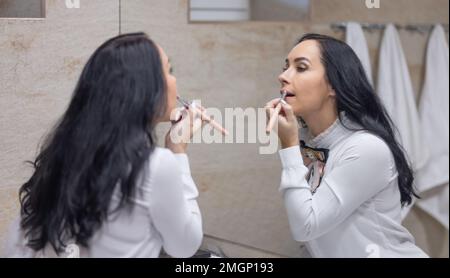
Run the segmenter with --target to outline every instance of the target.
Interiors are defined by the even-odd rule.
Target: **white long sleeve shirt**
[[[308,168],[304,165],[299,146],[290,147],[279,151],[283,169],[280,188],[285,204],[292,234],[295,240],[304,242],[313,257],[428,257],[425,253],[415,245],[413,237],[401,224],[401,212],[400,193],[397,180],[397,173],[393,157],[386,143],[376,136],[364,131],[349,131],[337,119],[334,124],[321,134],[308,142],[310,147],[329,149],[329,156],[321,183],[313,195],[306,179]]]
[[[174,257],[188,257],[193,255],[200,246],[202,239],[202,221],[200,211],[197,203],[198,191],[191,175],[187,154],[173,154],[170,150],[157,147],[151,155],[146,171],[146,175],[141,175],[138,181],[139,185],[133,200],[134,206],[133,210],[122,209],[110,217],[94,235],[90,242],[89,248],[83,248],[78,246],[80,257],[158,257],[162,247],[170,255]],[[25,241],[17,219],[11,228],[6,255],[10,257],[51,257],[56,256],[52,248],[48,246],[37,254],[25,245]],[[120,197],[117,190],[110,205],[115,207]]]

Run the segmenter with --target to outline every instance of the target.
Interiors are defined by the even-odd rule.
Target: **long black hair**
[[[138,174],[145,164],[155,145],[153,130],[158,118],[164,114],[166,109],[166,86],[159,51],[155,43],[142,32],[118,36],[107,41],[96,50],[83,69],[69,105],[66,111],[51,133],[47,136],[35,161],[31,162],[34,167],[34,172],[30,179],[20,188],[21,218],[21,227],[24,231],[29,247],[37,251],[50,244],[57,253],[62,252],[66,245],[67,240],[72,240],[85,247],[89,246],[89,240],[111,212],[110,207],[111,199],[117,184],[121,193],[119,202],[115,210],[124,207],[132,208],[130,200],[135,193]]]
[[[318,43],[321,53],[321,61],[325,68],[327,81],[335,92],[339,119],[341,120],[341,112],[344,111],[346,116],[352,121],[359,125],[365,130],[379,137],[385,141],[393,155],[398,173],[398,184],[401,197],[400,201],[402,205],[410,204],[412,200],[412,196],[419,197],[416,193],[413,186],[413,172],[404,150],[397,140],[395,133],[397,130],[394,124],[374,90],[369,82],[361,62],[350,46],[340,40],[324,35],[310,33],[302,36],[297,42],[297,44],[307,40],[313,40]]]

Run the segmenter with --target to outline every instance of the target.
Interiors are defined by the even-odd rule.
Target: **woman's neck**
[[[303,118],[306,123],[308,127],[309,131],[313,137],[315,137],[322,133],[334,123],[338,117],[338,112],[334,110],[327,113],[321,112],[314,115],[312,115]]]

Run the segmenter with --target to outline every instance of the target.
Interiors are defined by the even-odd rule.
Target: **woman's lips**
[[[295,94],[289,91],[282,90],[284,91],[281,92],[286,92],[286,98],[289,97],[295,97]]]

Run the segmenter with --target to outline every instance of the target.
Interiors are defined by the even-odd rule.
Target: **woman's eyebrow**
[[[298,57],[294,59],[294,63],[301,62],[301,61],[305,61],[311,64],[310,60],[305,57]],[[285,60],[286,64],[290,63],[289,62],[289,60],[287,57]]]
[[[298,62],[305,61],[309,63],[311,63],[310,60],[305,57],[299,57],[297,58],[296,59],[295,57],[294,62]]]

